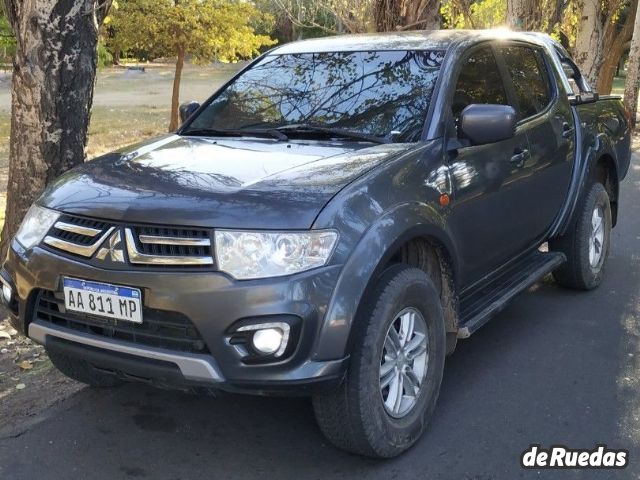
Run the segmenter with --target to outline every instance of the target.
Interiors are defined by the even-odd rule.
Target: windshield
[[[339,128],[372,136],[389,138],[396,141],[419,141],[444,51],[416,51],[388,51],[340,52],[269,55],[245,72],[218,94],[213,100],[189,125],[189,129],[233,130],[289,127],[297,125],[313,125],[335,129]],[[290,136],[291,128],[285,133]]]

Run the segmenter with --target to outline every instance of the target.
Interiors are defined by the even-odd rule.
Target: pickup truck
[[[393,457],[416,443],[434,413],[446,359],[460,339],[471,336],[513,297],[550,273],[560,286],[588,291],[601,283],[619,208],[619,184],[629,169],[631,122],[619,99],[593,93],[564,48],[541,34],[482,31],[422,31],[313,39],[279,46],[256,59],[204,102],[182,105],[183,124],[178,131],[89,161],[56,179],[29,210],[11,245],[1,273],[3,301],[18,329],[45,346],[53,364],[68,376],[95,387],[110,387],[129,380],[205,393],[220,391],[310,396],[321,431],[336,447],[368,457]]]

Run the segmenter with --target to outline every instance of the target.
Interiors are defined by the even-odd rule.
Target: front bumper
[[[10,247],[2,277],[11,283],[15,293],[13,322],[17,328],[48,348],[65,349],[66,353],[90,359],[97,367],[153,382],[158,381],[155,366],[161,365],[173,368],[177,374],[160,382],[179,387],[198,385],[225,390],[258,393],[284,392],[303,393],[313,387],[327,388],[337,384],[343,378],[347,362],[346,358],[323,361],[312,360],[318,334],[340,270],[340,266],[329,266],[289,277],[238,282],[219,272],[188,270],[133,269],[128,271],[100,269],[38,247],[26,252],[15,240]],[[36,298],[41,290],[60,292],[63,276],[141,288],[145,308],[183,314],[194,324],[208,349],[206,355],[151,347],[86,333],[47,323],[36,316]],[[264,364],[247,364],[235,348],[229,344],[229,332],[237,322],[258,322],[261,318],[272,319],[279,316],[300,318],[295,348],[286,359]]]

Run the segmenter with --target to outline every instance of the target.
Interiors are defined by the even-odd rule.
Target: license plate
[[[114,319],[138,323],[142,323],[141,293],[139,289],[128,287],[71,278],[63,278],[63,286],[65,306],[67,310],[85,313]]]

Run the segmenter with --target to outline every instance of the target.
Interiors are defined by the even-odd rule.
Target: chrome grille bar
[[[114,227],[111,227],[93,243],[89,245],[81,245],[65,240],[48,235],[44,239],[44,243],[52,247],[78,255],[86,257],[91,257],[108,236],[114,231]]]
[[[211,246],[211,242],[209,238],[191,238],[177,237],[165,236],[143,235],[139,235],[139,242],[146,244],[171,245],[186,246]]]
[[[213,264],[213,257],[209,255],[207,256],[185,256],[155,255],[142,253],[138,251],[134,234],[131,228],[125,228],[124,230],[127,250],[129,261],[133,264],[153,265],[176,266],[200,266]],[[187,244],[181,243],[174,243],[150,242],[149,238],[160,238],[164,240],[174,237],[164,237],[146,236],[147,243],[155,243],[161,245],[171,245],[184,246]],[[206,239],[192,239],[176,238],[180,240],[200,241],[205,240],[208,242],[205,246],[210,246],[210,240]],[[197,246],[202,246],[206,244],[198,243]],[[188,244],[188,246],[193,246],[197,244]]]
[[[78,225],[73,224],[62,221],[58,221],[54,224],[54,228],[61,230],[86,236],[90,237],[94,237],[101,233],[102,230],[84,226]]]

